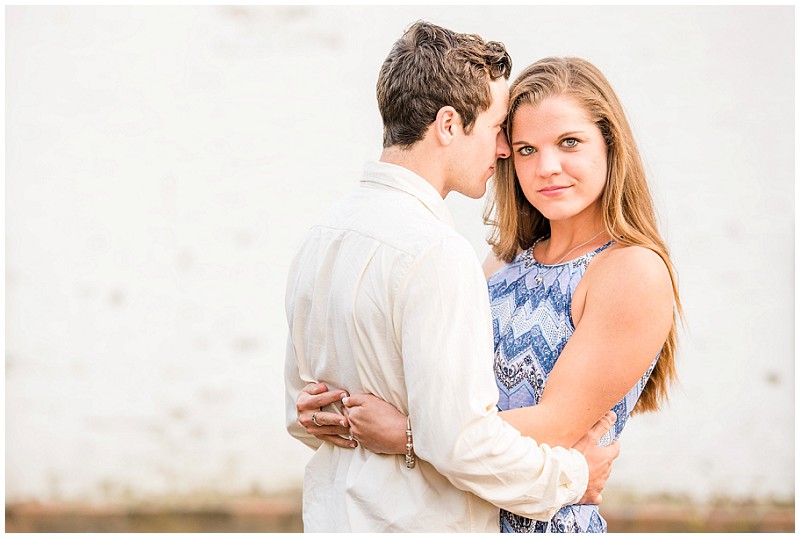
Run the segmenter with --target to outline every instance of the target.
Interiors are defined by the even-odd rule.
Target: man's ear
[[[432,126],[432,132],[441,145],[449,145],[457,134],[461,133],[461,118],[457,111],[451,106],[446,106],[439,109],[437,113],[436,118]]]

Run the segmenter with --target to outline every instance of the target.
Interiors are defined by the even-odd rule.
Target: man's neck
[[[400,166],[409,170],[416,174],[431,184],[444,199],[449,191],[445,187],[445,175],[441,169],[441,159],[434,155],[418,142],[412,148],[406,149],[396,146],[392,146],[384,149],[379,160],[383,162]]]

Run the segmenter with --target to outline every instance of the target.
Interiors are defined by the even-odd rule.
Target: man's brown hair
[[[489,108],[491,101],[489,82],[501,77],[508,79],[511,69],[511,59],[503,44],[495,41],[484,41],[479,35],[458,33],[424,21],[418,21],[410,26],[401,38],[396,41],[381,68],[377,83],[377,99],[384,126],[383,147],[398,145],[409,147],[423,138],[428,127],[436,118],[438,111],[444,106],[452,106],[460,116],[464,131],[469,134],[478,115]]]

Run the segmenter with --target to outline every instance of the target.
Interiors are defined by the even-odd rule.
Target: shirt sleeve
[[[401,344],[410,415],[414,432],[414,449],[420,458],[430,463],[456,487],[470,492],[503,509],[532,519],[549,520],[562,505],[576,503],[583,495],[589,479],[585,458],[575,450],[537,444],[503,421],[497,413],[498,391],[492,374],[493,336],[486,284],[472,248],[463,238],[453,237],[436,244],[415,259],[398,290],[394,311],[395,336]]]
[[[299,371],[295,348],[292,341],[291,330],[287,340],[284,375],[285,381],[286,428],[289,434],[313,449],[317,449],[323,443],[319,439],[307,433],[304,428],[298,421],[296,405],[297,398],[300,392],[311,380],[306,381],[301,376]]]

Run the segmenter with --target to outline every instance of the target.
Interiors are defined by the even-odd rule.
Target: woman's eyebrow
[[[577,135],[581,135],[585,136],[587,131],[577,130],[573,131],[568,131],[561,134],[556,137],[556,139],[561,139],[572,136]],[[514,141],[510,144],[513,146],[518,145],[532,145],[524,140]]]

